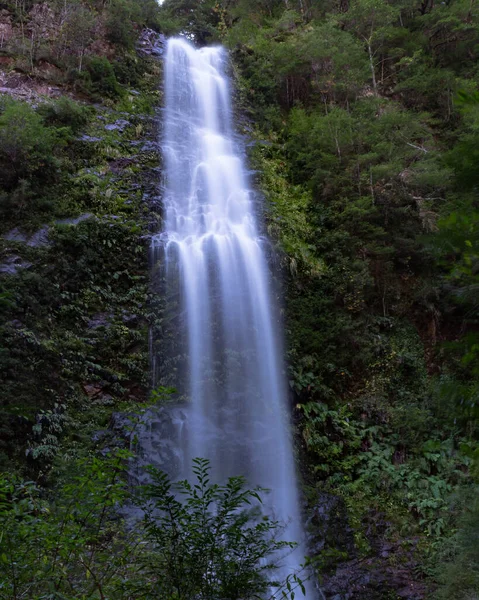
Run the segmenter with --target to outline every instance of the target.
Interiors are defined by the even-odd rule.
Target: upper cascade
[[[180,241],[188,239],[190,243],[199,238],[212,235],[243,235],[253,238],[257,234],[251,212],[250,197],[245,180],[241,161],[235,153],[231,137],[231,117],[228,80],[222,72],[228,57],[221,47],[204,48],[197,50],[182,40],[174,39],[168,44],[167,67],[167,115],[164,151],[167,163],[168,191],[165,201],[166,215],[166,230],[170,239]]]

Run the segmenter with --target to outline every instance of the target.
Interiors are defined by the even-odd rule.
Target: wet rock
[[[87,325],[89,330],[93,330],[102,327],[107,328],[111,326],[111,322],[112,314],[110,313],[97,313],[90,318]]]
[[[99,137],[91,136],[84,134],[76,139],[79,141],[87,142],[91,143],[95,142],[99,142],[103,141],[103,138]]]
[[[118,119],[118,120],[111,124],[105,125],[105,129],[109,131],[113,131],[118,130],[121,134],[127,127],[132,126],[130,122],[124,119]]]
[[[121,438],[129,440],[131,436],[131,430],[134,423],[137,418],[138,417],[131,413],[125,413],[117,412],[112,414],[110,421],[109,428],[112,432]]]
[[[355,555],[354,533],[348,522],[346,508],[342,499],[331,494],[323,493],[319,493],[318,498],[307,524],[307,529],[309,532],[309,540],[308,544],[314,554],[318,554],[326,547],[332,547],[340,552],[344,552],[348,555]]]
[[[3,236],[5,240],[10,241],[25,243],[28,241],[28,236],[20,231],[19,228],[14,228],[16,229],[13,229]]]
[[[377,555],[366,558],[352,560],[339,564],[333,574],[324,574],[322,578],[322,590],[327,600],[382,600],[386,597],[399,597],[408,600],[424,600],[427,592],[425,584],[421,581],[417,581],[415,570],[418,564],[403,551],[399,542],[395,549],[393,560],[386,560]]]
[[[123,157],[110,162],[109,165],[110,170],[117,175],[121,174],[122,171],[129,166],[136,164],[136,157]]]
[[[136,324],[138,321],[138,315],[130,313],[126,311],[122,311],[122,322],[129,325]]]
[[[371,556],[359,557],[355,546],[353,529],[349,525],[347,511],[341,498],[325,493],[320,493],[307,521],[308,543],[312,555],[320,557],[322,563],[321,588],[326,600],[382,600],[386,597],[400,597],[409,600],[423,600],[426,595],[425,585],[416,578],[417,564],[414,557],[415,539],[394,541],[385,538],[385,532],[389,529],[383,515],[373,511],[369,516],[372,525],[368,528],[368,542],[371,548]]]
[[[44,226],[30,237],[27,242],[28,246],[36,248],[46,246],[50,243],[48,237],[50,227]]]
[[[155,141],[150,140],[146,142],[145,142],[141,148],[141,152],[149,153],[152,152],[158,152],[158,154],[161,150],[160,143]]]
[[[163,55],[165,50],[167,38],[164,34],[159,34],[155,31],[146,27],[140,34],[137,44],[137,50],[142,53],[147,55],[158,56],[158,57]]]
[[[137,450],[137,458],[132,469],[138,483],[148,483],[148,475],[143,468],[151,464],[167,473],[172,479],[176,479],[184,474],[187,460],[180,448],[186,447],[185,439],[188,435],[188,412],[185,407],[176,405],[169,405],[149,409],[136,427],[136,432],[139,443]]]
[[[16,329],[23,327],[23,325],[21,321],[17,319],[14,319],[8,323],[10,326]]]
[[[13,229],[3,236],[6,241],[25,243],[27,246],[35,248],[43,247],[47,246],[51,243],[49,239],[50,226],[46,225],[31,235],[24,233],[18,228]],[[84,221],[95,216],[90,213],[86,213],[79,216],[56,220],[55,223],[61,225],[70,225],[75,226]]]
[[[108,430],[101,430],[94,432],[91,437],[91,439],[94,443],[98,443],[104,440],[109,437],[110,433]]]
[[[4,262],[0,264],[0,272],[9,275],[16,275],[19,270],[29,268],[33,264],[22,260],[20,256],[11,256],[4,261]]]

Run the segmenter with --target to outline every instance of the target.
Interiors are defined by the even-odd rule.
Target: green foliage
[[[149,382],[148,370],[147,241],[141,237],[146,228],[147,210],[141,198],[151,179],[144,174],[157,163],[158,157],[137,152],[137,141],[150,134],[150,126],[136,117],[138,111],[149,106],[154,98],[149,91],[159,73],[146,62],[140,62],[146,70],[139,86],[141,92],[122,103],[120,114],[113,110],[95,109],[101,119],[91,118],[93,110],[66,99],[40,105],[36,112],[25,106],[41,126],[36,132],[50,136],[60,135],[67,143],[54,147],[56,166],[54,183],[32,175],[6,195],[2,234],[15,229],[24,241],[1,241],[6,258],[13,254],[27,266],[13,275],[2,274],[0,311],[2,319],[0,352],[2,399],[0,406],[0,465],[26,472],[34,479],[48,480],[54,462],[60,457],[74,457],[92,445],[91,435],[108,424],[112,412],[127,402],[130,406],[145,399]],[[132,125],[121,131],[105,129],[105,125],[124,118],[127,111]],[[28,245],[32,235],[39,247]]]
[[[56,147],[62,143],[61,134],[44,126],[41,116],[37,113],[26,103],[11,101],[5,106],[0,118],[0,181],[4,189],[11,190],[17,186],[21,180],[27,180],[33,178],[44,181],[53,179],[57,165],[54,153]],[[20,204],[17,197],[17,204]]]
[[[199,43],[204,44],[212,40],[217,39],[218,35],[216,28],[219,23],[219,16],[218,11],[214,9],[218,3],[214,0],[202,0],[200,3],[195,0],[165,0],[162,4],[161,8],[160,23],[167,33],[176,34],[183,32]]]
[[[91,118],[94,111],[91,107],[82,105],[63,95],[58,101],[41,104],[38,109],[38,113],[42,116],[45,124],[49,126],[60,127],[69,127],[73,133],[77,133],[86,127]]]
[[[106,57],[93,57],[88,63],[87,68],[91,79],[91,83],[89,86],[92,92],[100,98],[105,98],[116,99],[122,95],[123,91],[119,85],[112,65]]]
[[[261,516],[259,508],[261,488],[250,490],[245,489],[245,480],[240,477],[229,478],[225,485],[211,484],[208,461],[196,458],[193,462],[193,472],[196,478],[194,485],[184,480],[175,485],[173,490],[170,482],[165,474],[153,468],[148,469],[154,483],[146,486],[146,498],[152,503],[145,516],[145,528],[147,540],[152,544],[151,558],[146,567],[148,573],[155,582],[152,590],[156,597],[163,597],[183,599],[202,597],[212,600],[264,597],[269,596],[271,588],[278,588],[283,597],[290,598],[289,591],[303,586],[297,576],[291,577],[291,582],[275,581],[274,571],[280,555],[296,545],[279,539],[284,525]]]
[[[80,467],[79,473],[61,487],[51,500],[46,500],[34,484],[4,477],[0,478],[0,519],[2,526],[2,534],[0,542],[0,598],[12,600],[49,596],[60,597],[94,598],[117,592],[121,587],[123,577],[132,569],[127,561],[135,556],[135,538],[122,532],[123,524],[114,511],[126,499],[126,489],[121,477],[123,459],[128,458],[125,453],[120,452],[106,460],[93,459]]]
[[[150,394],[150,401],[156,404],[159,403],[164,403],[170,400],[172,396],[178,391],[173,387],[167,387],[159,385],[152,390]]]
[[[74,124],[81,114],[72,105],[61,108],[24,108],[26,128],[10,138],[4,124],[2,136],[26,148],[16,175],[1,147],[6,190],[0,195],[7,227],[17,227],[19,216],[32,225],[86,211],[101,218],[74,227],[59,226],[49,233],[53,247],[35,250],[13,248],[30,267],[5,283],[0,299],[2,345],[0,349],[4,394],[0,417],[1,459],[5,465],[27,449],[31,473],[43,476],[64,451],[65,438],[75,450],[80,443],[70,432],[76,427],[85,433],[107,424],[113,406],[121,400],[144,398],[147,380],[146,248],[138,239],[145,219],[136,175],[155,163],[156,158],[133,159],[124,141],[141,137],[144,123],[134,116],[153,109],[156,71],[151,67],[147,78],[132,49],[138,30],[146,23],[168,34],[182,32],[200,44],[223,40],[231,48],[241,104],[258,126],[252,158],[269,205],[265,223],[277,246],[286,279],[286,320],[290,384],[295,399],[302,465],[310,488],[342,497],[356,547],[347,550],[330,539],[320,552],[329,569],[338,561],[368,555],[385,574],[395,561],[412,582],[424,574],[440,583],[435,596],[466,599],[477,593],[476,505],[467,494],[473,492],[478,466],[477,212],[478,30],[475,6],[465,0],[444,3],[362,0],[317,3],[309,0],[166,0],[160,8],[149,2],[124,2],[69,6],[60,37],[6,44],[6,52],[23,57],[24,69],[34,70],[47,50],[53,63],[73,70],[75,88],[128,112],[132,125],[125,134],[107,132],[97,123]],[[112,62],[92,57],[92,44],[105,29],[117,52]],[[382,558],[378,550],[389,542],[406,547],[414,539],[415,557]],[[10,7],[27,32],[40,32],[28,15],[30,4]],[[71,131],[84,128],[98,143],[72,141]],[[142,90],[141,97],[121,93],[119,84]],[[168,401],[166,388],[153,391],[154,400]],[[154,582],[174,586],[168,573]],[[161,330],[166,313],[155,319],[155,327]],[[435,575],[438,562],[444,574]]]
[[[106,25],[107,29],[107,35],[110,42],[127,49],[131,49],[134,45],[135,37],[135,33],[132,18],[132,11],[136,8],[134,4],[126,0],[117,0],[111,3]]]
[[[150,468],[151,483],[144,488],[141,495],[132,498],[125,482],[125,462],[132,458],[130,452],[118,450],[102,459],[94,457],[73,465],[67,478],[53,493],[43,493],[32,483],[0,475],[0,599],[13,600],[24,598],[113,598],[120,600],[166,598],[185,600],[202,596],[210,600],[269,597],[270,585],[277,586],[285,599],[294,598],[294,590],[305,589],[296,573],[285,581],[270,583],[270,574],[278,560],[278,552],[295,545],[275,539],[284,526],[253,511],[249,505],[261,502],[260,489],[247,490],[243,478],[232,477],[223,485],[209,483],[209,466],[206,460],[196,459],[193,464],[195,483],[184,481],[174,486],[163,472]],[[120,513],[133,499],[145,516],[133,528],[129,527]]]
[[[460,499],[462,514],[458,524],[458,529],[453,536],[448,559],[441,563],[436,572],[441,585],[437,595],[437,600],[463,600],[476,597],[479,590],[479,579],[478,575],[479,565],[479,547],[477,543],[477,538],[479,531],[479,511],[477,499],[477,485]]]

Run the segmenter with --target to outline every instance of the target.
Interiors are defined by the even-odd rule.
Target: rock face
[[[33,43],[40,39],[47,40],[54,38],[56,36],[58,29],[54,12],[46,2],[35,4],[29,12],[29,24],[28,28]]]
[[[44,82],[14,71],[6,72],[0,70],[0,94],[6,94],[18,100],[36,101],[40,101],[46,97],[53,98],[59,98],[62,94],[60,88],[52,85],[48,85]]]
[[[424,600],[427,591],[425,585],[417,581],[415,553],[417,540],[413,539],[396,542],[386,541],[384,534],[388,525],[380,515],[375,515],[375,532],[368,540],[372,551],[371,556],[359,557],[355,545],[354,532],[348,522],[346,508],[342,499],[331,494],[320,493],[308,522],[309,544],[312,555],[323,557],[319,567],[321,578],[321,589],[326,600],[383,600],[390,598],[412,600]]]
[[[165,50],[167,38],[164,34],[159,34],[153,30],[146,28],[142,32],[137,43],[137,50],[144,54],[154,56],[162,56]]]
[[[150,465],[165,471],[172,479],[176,479],[185,471],[185,465],[189,463],[188,457],[184,455],[181,449],[184,436],[187,435],[186,426],[188,409],[183,406],[177,406],[173,405],[150,409],[142,418],[136,429],[136,434],[141,443],[137,449],[137,457],[129,473],[132,481],[141,485],[148,481],[148,476],[144,469],[145,466]]]
[[[114,316],[110,313],[102,312],[104,313],[98,313],[92,316],[89,320],[87,325],[89,330],[94,330],[101,327],[108,328],[111,326],[111,321]]]
[[[50,226],[46,225],[33,234],[29,235],[22,232],[18,227],[13,229],[3,236],[6,241],[25,243],[28,246],[35,248],[43,247],[49,244],[49,238]],[[87,219],[95,217],[90,213],[86,213],[77,217],[56,220],[54,224],[63,225],[68,225],[75,226]]]
[[[27,245],[31,247],[36,248],[48,245],[49,241],[48,239],[49,227],[45,226],[33,234],[27,241]]]
[[[124,119],[120,119],[111,124],[105,125],[105,129],[109,131],[119,131],[121,134],[125,129],[125,128],[130,126],[131,124],[130,122]]]
[[[0,264],[0,273],[11,275],[16,275],[19,270],[28,268],[32,266],[32,264],[28,262],[22,260],[21,257],[15,255],[7,258],[4,262]]]
[[[388,598],[411,600],[424,600],[427,591],[425,585],[417,581],[417,577],[412,570],[415,566],[414,562],[401,564],[401,558],[397,559],[402,552],[397,543],[396,547],[391,546],[392,556],[398,560],[398,565],[376,557],[365,560],[358,559],[341,564],[333,576],[325,576],[323,582],[323,592],[327,600],[384,600]]]
[[[115,55],[115,48],[108,38],[107,18],[104,11],[90,13],[93,18],[88,34],[77,33],[78,24],[90,11],[81,5],[57,3],[38,2],[33,4],[21,24],[14,10],[0,9],[0,49],[5,55],[0,56],[0,94],[6,94],[17,100],[24,100],[34,103],[43,101],[47,98],[57,98],[63,95],[83,99],[81,93],[65,90],[68,86],[67,68],[61,68],[66,55],[73,66],[80,69],[84,57],[100,56],[112,59]],[[48,53],[43,51],[48,45]]]

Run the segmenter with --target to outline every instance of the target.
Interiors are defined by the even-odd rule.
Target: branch
[[[423,152],[423,153],[427,154],[429,151],[425,148],[423,146],[419,146],[409,142],[406,142],[407,145],[413,148]]]

